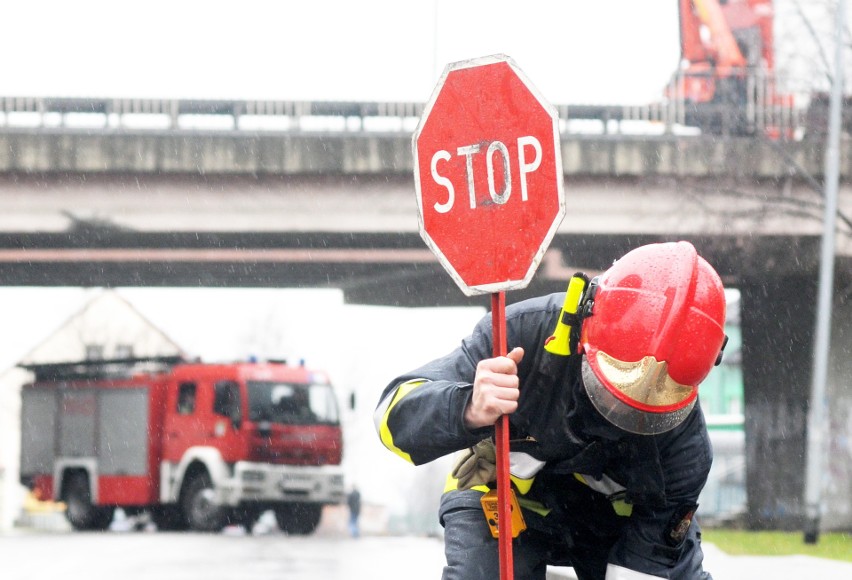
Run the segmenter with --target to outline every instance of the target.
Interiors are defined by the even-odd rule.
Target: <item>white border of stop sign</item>
[[[510,57],[500,54],[448,64],[426,106],[412,138],[412,148],[414,159],[414,172],[420,235],[465,295],[470,296],[499,292],[527,287],[566,213],[565,203],[558,114],[555,108],[547,102]],[[523,279],[504,280],[470,286],[466,283],[451,262],[426,230],[425,226],[418,140],[447,79],[452,72],[464,69],[502,63],[506,63],[552,120],[552,132],[556,180],[554,191],[558,199],[558,210],[530,264]],[[480,151],[480,144],[471,144],[449,151],[441,150],[433,154],[433,158],[427,163],[432,170],[427,177],[446,190],[446,200],[434,204],[430,211],[446,214],[457,204],[468,204],[472,210],[476,204],[473,191],[471,160],[474,155],[487,153],[488,184],[490,199],[495,204],[505,203],[514,186],[510,181],[503,183],[501,191],[497,191],[493,174],[502,170],[502,175],[508,179],[510,162],[506,145],[498,141],[492,141],[486,150]],[[517,160],[511,160],[517,163],[520,182],[517,186],[522,200],[526,201],[528,193],[526,179],[527,174],[536,170],[542,161],[542,147],[537,137],[530,135],[517,137]],[[453,156],[464,157],[467,165],[467,190],[462,187],[457,188],[435,168],[439,162],[448,160]],[[495,160],[504,167],[494,168]]]

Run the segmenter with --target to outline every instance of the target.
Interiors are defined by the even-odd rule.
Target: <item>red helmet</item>
[[[596,290],[590,293],[590,316],[582,322],[581,343],[585,355],[583,359],[583,381],[590,399],[599,412],[617,427],[633,433],[646,434],[662,433],[679,425],[691,411],[697,398],[697,388],[719,359],[725,341],[724,328],[726,305],[723,285],[718,275],[687,241],[646,245],[629,252],[598,278]]]

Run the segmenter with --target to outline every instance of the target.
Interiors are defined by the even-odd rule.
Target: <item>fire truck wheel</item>
[[[215,503],[215,493],[211,479],[206,472],[201,472],[192,476],[185,486],[181,501],[182,511],[191,530],[206,532],[213,532],[222,530],[226,523],[226,510],[221,506]]]
[[[300,504],[286,504],[275,506],[274,511],[277,523],[280,529],[286,533],[292,535],[305,535],[313,533],[319,524],[322,513],[322,504],[317,504],[304,503]]]
[[[112,521],[114,513],[114,507],[101,507],[93,505],[88,476],[82,473],[77,473],[69,476],[63,492],[63,499],[66,504],[66,517],[75,530],[104,530],[108,528]]]

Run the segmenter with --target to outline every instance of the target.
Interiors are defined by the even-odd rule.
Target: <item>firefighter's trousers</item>
[[[499,566],[498,540],[493,537],[484,516],[480,500],[483,492],[468,490],[447,492],[442,497],[440,509],[440,520],[445,530],[445,551],[447,563],[442,576],[442,580],[494,580],[500,577]],[[519,580],[545,580],[547,564],[573,566],[580,580],[603,579],[605,575],[608,545],[598,547],[584,545],[581,549],[565,538],[571,538],[570,530],[563,537],[530,527],[513,540],[514,579]],[[535,515],[524,511],[528,524]]]
[[[641,554],[619,551],[614,557],[611,552],[627,519],[614,515],[606,499],[597,500],[594,495],[578,494],[576,500],[561,504],[561,508],[544,515],[526,509],[522,509],[527,527],[513,542],[514,580],[545,580],[547,565],[572,567],[579,580],[605,580],[608,563],[640,571],[647,563]],[[500,577],[499,566],[499,542],[492,536],[481,506],[482,492],[474,490],[444,492],[439,511],[440,521],[445,530],[445,552],[447,563],[443,572],[442,580],[494,580]],[[711,575],[701,569],[702,554],[700,547],[687,552],[683,559],[667,570],[657,570],[640,573],[644,577],[666,577],[684,580],[712,580]],[[688,530],[687,542],[700,545],[700,531],[696,524]]]

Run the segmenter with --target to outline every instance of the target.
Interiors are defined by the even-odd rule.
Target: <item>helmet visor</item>
[[[666,432],[678,426],[689,414],[694,406],[697,393],[694,388],[675,383],[665,372],[665,366],[655,361],[642,360],[635,363],[614,364],[615,360],[598,351],[595,355],[598,370],[612,387],[607,386],[598,376],[586,355],[582,361],[582,376],[585,389],[592,403],[599,413],[617,427],[630,433],[651,435]]]

